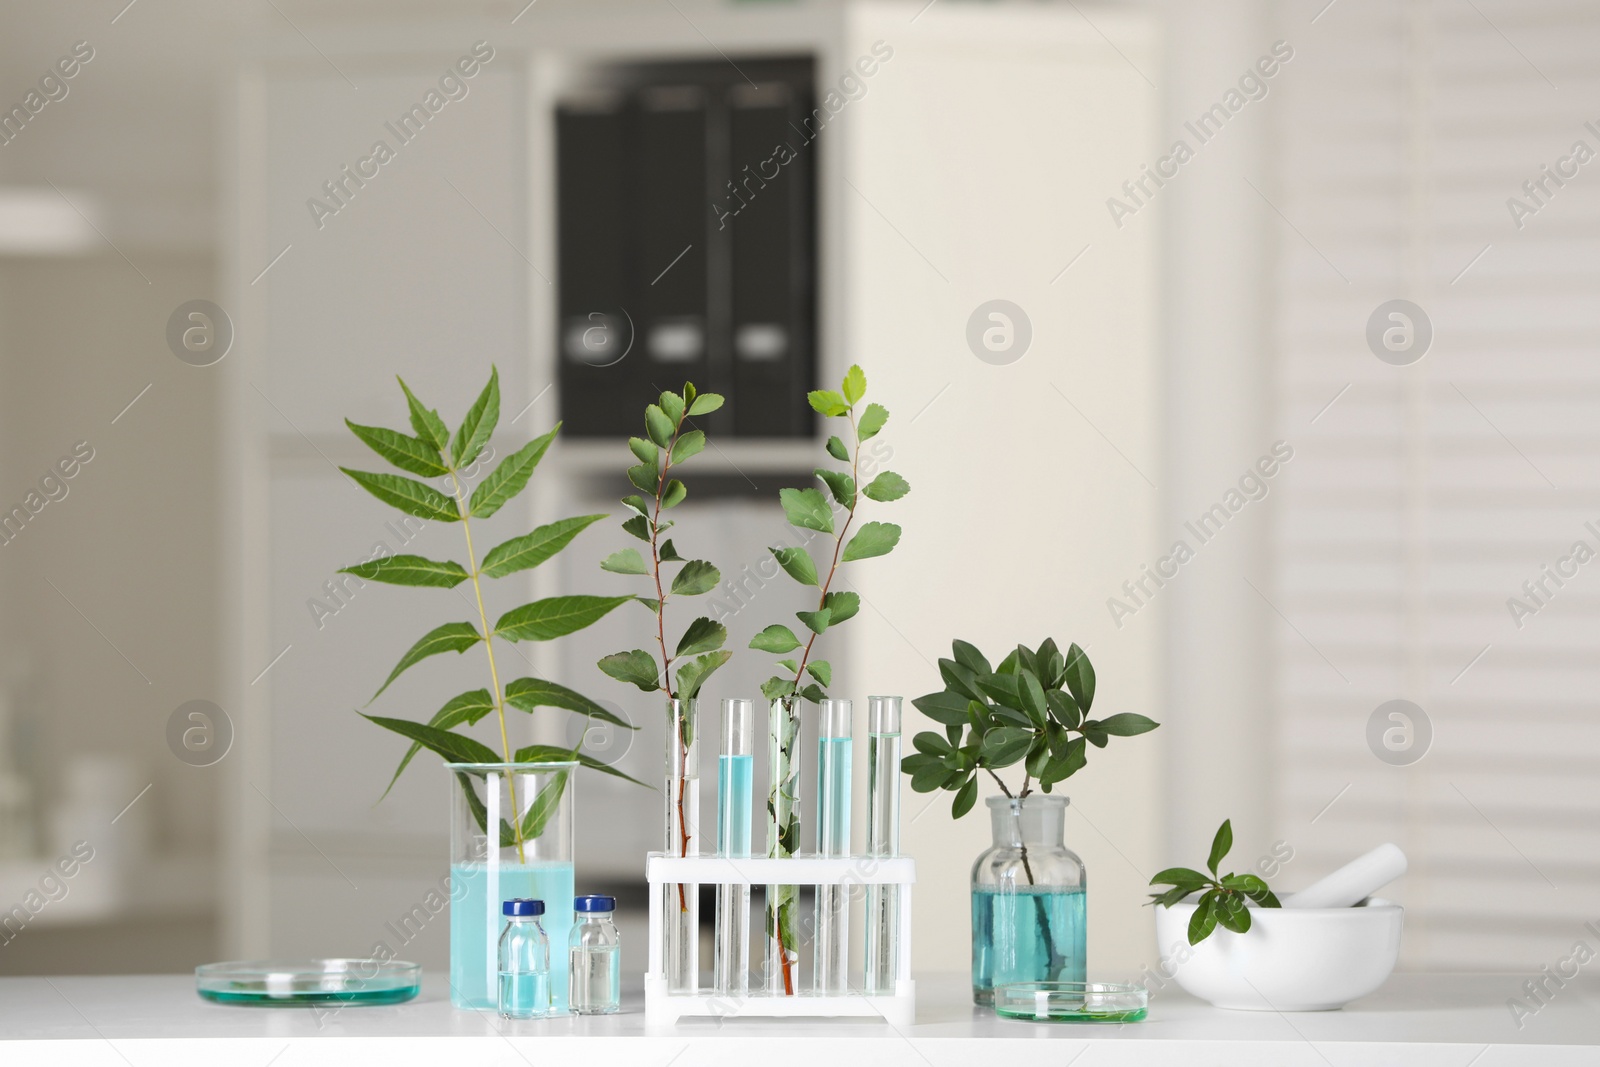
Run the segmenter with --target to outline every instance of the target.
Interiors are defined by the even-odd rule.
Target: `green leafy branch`
[[[468,562],[438,561],[411,554],[385,556],[340,570],[365,580],[398,585],[448,588],[471,582],[478,621],[448,622],[432,629],[407,650],[374,695],[374,701],[403,673],[423,660],[448,652],[462,653],[481,643],[486,651],[491,687],[469,691],[452,698],[426,723],[368,715],[363,717],[412,741],[385,791],[385,796],[420,749],[427,748],[450,762],[493,763],[570,761],[632,781],[637,781],[581,751],[582,739],[570,750],[543,745],[512,751],[506,720],[506,707],[530,713],[550,706],[626,728],[634,728],[590,699],[557,683],[528,676],[502,685],[493,641],[552,640],[586,628],[631,598],[573,595],[544,598],[509,610],[490,626],[483,596],[483,578],[502,578],[537,566],[565,548],[587,526],[607,516],[591,515],[560,520],[495,546],[477,559],[471,521],[488,519],[523,491],[560,429],[560,424],[505,458],[467,494],[462,472],[480,458],[498,422],[501,398],[496,368],[487,384],[452,436],[437,411],[424,406],[401,379],[413,434],[345,421],[354,434],[395,468],[427,478],[448,478],[451,495],[414,478],[340,468],[358,485],[386,504],[424,520],[461,523]],[[561,774],[513,825],[501,824],[502,846],[514,842],[521,858],[525,839],[539,836],[566,781]],[[501,744],[500,753],[456,730],[476,723],[494,713]],[[483,829],[487,818],[466,776],[457,774]],[[518,809],[514,781],[511,785],[512,807]]]
[[[889,554],[900,540],[901,528],[892,522],[866,522],[847,540],[862,496],[881,503],[899,500],[909,492],[910,486],[900,475],[884,470],[859,489],[862,445],[882,430],[890,413],[878,403],[868,404],[858,418],[855,407],[864,397],[867,379],[859,366],[849,368],[838,391],[816,390],[807,395],[813,409],[828,418],[844,418],[849,424],[852,443],[848,448],[838,435],[828,437],[825,448],[830,457],[848,466],[846,471],[819,467],[813,472],[830,493],[832,504],[819,488],[781,489],[779,498],[790,526],[833,536],[828,570],[824,576],[805,546],[770,548],[781,568],[799,584],[819,589],[816,608],[795,614],[809,632],[804,644],[787,625],[771,624],[750,641],[750,647],[782,656],[801,648],[800,657],[780,660],[778,664],[789,676],[773,675],[760,688],[769,702],[796,696],[815,702],[824,698],[832,677],[829,662],[810,659],[817,637],[857,614],[860,603],[858,593],[832,590],[840,564]],[[835,524],[835,506],[843,512],[843,522]]]
[[[649,545],[648,563],[633,547],[612,554],[601,563],[602,569],[613,573],[651,577],[656,597],[637,599],[655,613],[660,661],[642,648],[601,658],[597,665],[608,675],[648,692],[664,692],[669,699],[693,700],[708,677],[731,657],[731,651],[721,649],[727,637],[725,626],[707,617],[695,618],[670,652],[665,625],[666,606],[671,596],[697,596],[713,590],[720,580],[720,571],[708,561],[683,559],[671,540],[659,540],[674,524],[661,514],[686,500],[687,488],[670,471],[704,449],[707,440],[702,430],[687,427],[690,418],[711,413],[723,405],[723,397],[713,393],[698,394],[691,382],[684,384],[682,395],[663,391],[658,402],[647,407],[645,417],[647,438],[631,437],[628,444],[638,463],[627,471],[631,483],[650,497],[631,495],[621,501],[634,514],[621,525],[626,532]],[[663,574],[666,563],[681,567],[668,583]],[[670,669],[676,659],[692,657],[678,668],[675,683]]]
[[[1174,867],[1158,872],[1150,881],[1151,885],[1169,885],[1173,887],[1164,892],[1151,894],[1150,904],[1170,907],[1194,893],[1204,889],[1188,926],[1187,939],[1194,946],[1209,936],[1219,924],[1235,932],[1244,933],[1250,929],[1252,921],[1248,906],[1249,900],[1267,908],[1281,908],[1281,903],[1263,880],[1256,875],[1232,873],[1218,877],[1218,868],[1233,844],[1231,820],[1225,820],[1215,835],[1207,862],[1210,876],[1188,868]]]
[[[1142,714],[1120,713],[1099,721],[1088,717],[1095,696],[1096,674],[1086,654],[1074,643],[1063,656],[1053,639],[1046,639],[1035,651],[1019,644],[995,669],[974,645],[957,639],[952,644],[953,659],[938,660],[945,690],[914,699],[913,704],[928,717],[946,726],[944,736],[928,730],[912,738],[916,753],[902,759],[902,770],[912,776],[912,789],[918,792],[955,791],[951,814],[958,819],[975,805],[979,771],[989,774],[1007,797],[1028,797],[1035,781],[1044,793],[1085,766],[1088,745],[1104,748],[1110,736],[1135,736],[1160,725]],[[1014,792],[996,772],[1022,762],[1025,768],[1020,787]]]
[[[601,562],[602,569],[614,573],[650,577],[656,596],[637,599],[655,613],[659,661],[644,648],[615,653],[597,661],[602,672],[649,693],[664,692],[668,700],[693,701],[709,676],[730,659],[732,652],[722,648],[727,636],[725,626],[705,616],[694,619],[670,652],[665,623],[667,603],[672,596],[698,596],[713,590],[720,580],[720,571],[708,561],[682,558],[671,540],[659,540],[675,523],[662,518],[662,513],[683,503],[688,492],[681,480],[670,476],[673,468],[705,449],[705,432],[688,426],[689,419],[716,411],[725,402],[719,394],[697,392],[692,383],[685,382],[681,395],[666,390],[645,412],[646,438],[630,437],[628,444],[638,463],[627,470],[631,483],[650,497],[631,495],[621,501],[634,514],[622,524],[624,530],[650,546],[648,563],[634,547],[618,551]],[[689,839],[685,807],[684,774],[680,772],[676,803],[680,855],[687,855]],[[676,719],[684,773],[693,739],[693,717],[682,713]],[[680,567],[668,583],[663,568],[667,563]],[[686,892],[679,885],[680,908],[687,912]],[[676,659],[687,660],[678,669],[675,682],[671,669]]]
[[[833,677],[829,662],[810,659],[817,637],[858,613],[860,600],[855,592],[832,590],[840,564],[888,554],[900,540],[901,528],[893,523],[867,522],[849,536],[861,497],[888,503],[907,495],[910,487],[901,476],[885,470],[860,487],[862,445],[882,430],[890,414],[881,404],[868,404],[857,416],[856,407],[865,395],[866,379],[859,365],[850,367],[838,390],[817,390],[807,395],[812,408],[827,418],[844,418],[850,426],[850,447],[837,434],[827,437],[826,452],[848,469],[818,468],[813,472],[831,496],[831,502],[817,487],[780,490],[780,500],[789,524],[800,530],[833,535],[829,565],[824,576],[805,545],[770,549],[780,566],[796,582],[819,590],[815,608],[795,613],[809,633],[799,657],[779,660],[778,664],[789,676],[772,675],[760,688],[773,708],[770,725],[773,754],[772,780],[768,798],[769,856],[792,856],[799,845],[798,766],[793,749],[799,735],[797,699],[822,700]],[[767,933],[774,938],[786,994],[793,995],[796,964],[795,910],[799,900],[797,886],[778,886],[768,900]],[[749,642],[752,648],[783,656],[802,648],[802,642],[788,626],[774,623]],[[836,523],[835,508],[843,512],[843,521]]]

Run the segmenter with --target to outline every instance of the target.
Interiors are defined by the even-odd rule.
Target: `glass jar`
[[[581,1015],[612,1014],[618,1012],[620,1005],[620,935],[614,921],[615,898],[607,895],[588,895],[575,898],[574,907],[577,917],[569,937],[569,997],[572,1012]]]
[[[502,909],[506,924],[498,944],[498,1011],[506,1019],[524,1019],[543,1018],[551,1012],[549,940],[539,920],[546,910],[543,901],[514,898],[504,902]]]
[[[574,813],[573,762],[445,765],[455,779],[452,790],[450,926],[450,979],[452,1004],[462,1009],[495,1010],[498,1002],[496,947],[503,930],[502,903],[515,898],[544,901],[549,928],[565,933],[572,926]],[[567,968],[558,966],[549,977],[551,1011],[562,1014],[567,1011]],[[498,828],[491,847],[490,825]]]
[[[972,979],[975,1004],[992,1006],[995,985],[1017,982],[1085,981],[1086,908],[1085,903],[1086,871],[1080,858],[1064,846],[1064,816],[1068,801],[1066,797],[1032,794],[1024,798],[988,797],[993,845],[979,856],[972,869]]]

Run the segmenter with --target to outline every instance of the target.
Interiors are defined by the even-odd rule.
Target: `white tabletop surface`
[[[1382,1064],[1448,1067],[1600,1065],[1600,990],[1571,983],[1518,1029],[1506,1000],[1521,993],[1521,975],[1399,975],[1377,993],[1336,1012],[1283,1014],[1216,1010],[1171,987],[1152,998],[1149,1019],[1139,1024],[1044,1024],[1004,1020],[973,1007],[962,976],[919,977],[917,1023],[899,1031],[880,1021],[686,1021],[667,1029],[647,1030],[636,998],[617,1016],[512,1023],[450,1008],[441,976],[427,976],[421,997],[403,1006],[327,1009],[223,1007],[199,999],[191,976],[0,978],[0,1066],[104,1064],[110,1067],[300,1067],[325,1064],[558,1065],[653,1067],[737,1064],[741,1067],[950,1067],[997,1064],[1103,1067],[1122,1065],[1369,1067]]]

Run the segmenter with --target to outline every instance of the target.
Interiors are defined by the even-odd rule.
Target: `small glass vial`
[[[614,921],[615,897],[603,895],[576,896],[574,904],[576,918],[569,937],[569,1002],[572,1012],[581,1015],[614,1014],[620,1007],[620,936]]]
[[[516,898],[503,902],[502,912],[508,921],[498,944],[498,1011],[506,1019],[529,1019],[546,1017],[550,1011],[550,954],[549,941],[540,920],[545,910],[544,901]]]

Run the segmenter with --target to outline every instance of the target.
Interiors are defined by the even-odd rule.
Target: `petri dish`
[[[290,1006],[317,1003],[360,1005],[398,1004],[415,998],[421,989],[421,968],[419,964],[372,959],[275,960],[210,963],[196,968],[196,988],[202,999],[230,1005]]]
[[[1136,1022],[1146,1019],[1149,993],[1143,985],[1119,983],[1044,981],[1003,984],[994,988],[994,1011],[1001,1017],[1020,1020],[1054,1022]]]

